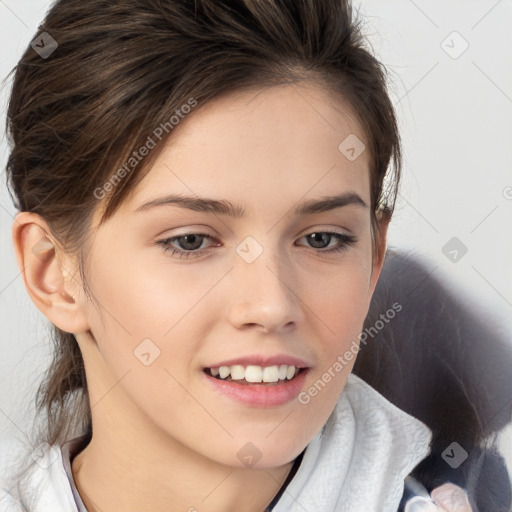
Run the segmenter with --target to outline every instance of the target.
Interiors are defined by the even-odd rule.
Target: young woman
[[[411,497],[405,510],[471,510],[465,491],[453,485],[443,484],[429,495],[419,483],[405,479],[428,454],[431,432],[423,423],[393,405],[351,371],[362,339],[361,331],[383,263],[387,228],[392,213],[400,174],[400,140],[383,68],[368,50],[347,0],[287,1],[60,0],[55,3],[17,67],[8,112],[8,126],[12,147],[7,172],[18,212],[12,229],[16,252],[29,296],[55,327],[55,359],[37,399],[41,411],[46,410],[48,425],[25,462],[3,485],[0,510],[107,512],[114,511],[397,511],[407,486]],[[399,314],[401,303],[383,309]]]

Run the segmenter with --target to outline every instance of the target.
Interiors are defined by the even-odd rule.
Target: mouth
[[[305,371],[307,368],[301,368],[291,365],[282,364],[282,365],[261,366],[255,365],[236,365],[205,368],[204,371],[207,375],[223,382],[235,382],[238,384],[252,385],[257,384],[267,386],[277,386],[295,379],[300,373]]]
[[[218,394],[225,399],[237,402],[246,406],[260,408],[272,408],[282,406],[295,400],[305,385],[307,374],[311,368],[301,361],[294,358],[288,358],[284,362],[282,357],[276,357],[275,360],[257,361],[257,357],[253,357],[252,364],[239,364],[244,361],[232,361],[210,367],[203,368],[203,374],[210,387]],[[260,361],[261,365],[253,364]]]

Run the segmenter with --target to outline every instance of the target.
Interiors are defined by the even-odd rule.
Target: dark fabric
[[[495,447],[496,436],[512,419],[512,345],[509,336],[500,331],[492,318],[488,319],[457,290],[436,265],[418,262],[416,257],[394,252],[388,252],[381,277],[376,289],[364,329],[374,328],[359,352],[353,372],[401,409],[424,422],[433,432],[432,453],[414,470],[413,474],[429,491],[449,481],[467,490],[474,512],[509,512],[511,508],[510,478],[504,460]],[[395,303],[399,303],[403,309],[388,322],[375,334],[377,322]]]

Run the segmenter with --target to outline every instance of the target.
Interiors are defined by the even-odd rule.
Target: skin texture
[[[91,443],[72,461],[75,481],[89,511],[138,510],[262,511],[275,495],[290,470],[293,461],[327,420],[346,382],[355,360],[343,368],[307,406],[295,399],[281,406],[249,407],[220,394],[205,379],[203,368],[218,362],[254,354],[270,355],[285,354],[300,358],[309,366],[303,389],[309,388],[358,338],[383,261],[373,253],[369,208],[353,204],[322,213],[295,215],[292,210],[301,202],[351,192],[370,205],[370,189],[367,150],[351,162],[337,148],[350,133],[366,143],[366,137],[347,104],[315,84],[305,83],[233,93],[211,101],[182,121],[151,169],[110,220],[98,228],[101,203],[94,217],[85,271],[93,301],[85,296],[74,257],[57,246],[44,248],[50,232],[43,218],[25,211],[17,215],[13,233],[17,255],[29,293],[40,310],[59,328],[75,334],[84,358],[92,408],[93,432]],[[172,204],[135,212],[141,204],[171,193],[227,200],[244,208],[243,218],[188,210]],[[185,259],[166,251],[157,241],[193,233],[205,235],[201,255]],[[324,252],[340,244],[334,236],[314,245],[306,235],[330,231],[354,237],[357,241],[338,252]],[[249,235],[263,252],[250,264],[236,250]],[[146,338],[156,359],[146,366],[133,354]],[[249,442],[259,462],[248,468],[236,454]],[[376,242],[384,254],[386,225],[382,220],[382,235]],[[184,249],[176,239],[171,249]]]

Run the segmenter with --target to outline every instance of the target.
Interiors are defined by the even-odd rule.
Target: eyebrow
[[[145,211],[157,207],[173,205],[199,212],[213,213],[220,215],[225,215],[236,218],[242,218],[245,214],[245,210],[241,205],[232,203],[226,200],[219,200],[201,197],[194,197],[173,194],[154,199],[141,205],[136,208],[135,212]],[[307,215],[324,212],[351,205],[359,206],[365,208],[369,207],[359,195],[353,192],[348,192],[339,195],[329,196],[316,200],[307,200],[297,206],[294,211],[295,215]]]

